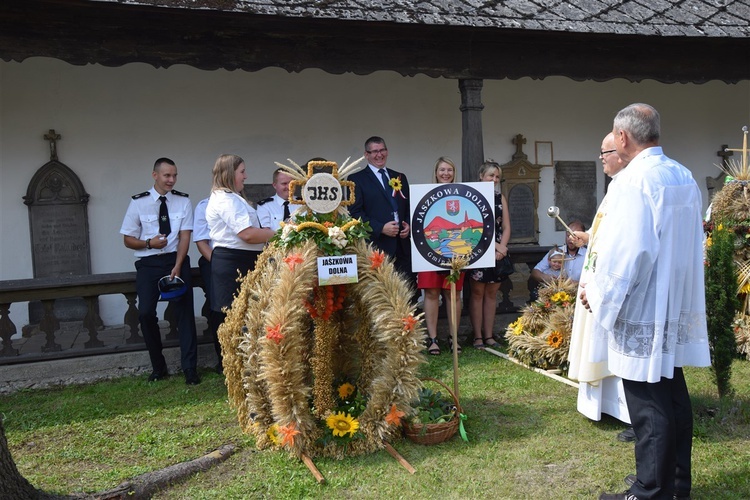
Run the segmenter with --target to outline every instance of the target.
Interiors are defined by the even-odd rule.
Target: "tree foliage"
[[[736,352],[736,345],[732,324],[735,313],[740,306],[737,294],[737,283],[733,259],[735,235],[733,231],[725,229],[722,224],[718,224],[707,240],[705,277],[706,287],[706,303],[708,336],[711,353],[712,367],[714,379],[717,385],[719,396],[724,397],[733,393],[730,381],[731,371],[731,364]]]

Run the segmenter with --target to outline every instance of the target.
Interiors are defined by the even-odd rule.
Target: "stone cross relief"
[[[61,140],[61,135],[56,133],[54,129],[50,129],[48,133],[44,135],[44,139],[50,141],[50,161],[57,161],[58,159],[56,145],[56,141]]]
[[[516,146],[516,152],[512,156],[512,160],[521,159],[527,159],[527,155],[523,151],[523,144],[527,144],[527,140],[522,134],[518,134],[512,139],[512,143]]]

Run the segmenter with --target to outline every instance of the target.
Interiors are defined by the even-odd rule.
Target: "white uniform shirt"
[[[195,208],[194,217],[193,240],[195,242],[205,240],[209,240],[209,245],[213,248],[213,243],[210,239],[209,228],[206,219],[206,209],[209,198],[205,198],[198,203]]]
[[[134,237],[141,240],[145,240],[156,237],[159,233],[159,212],[161,204],[159,193],[152,187],[145,196],[137,195],[131,200],[127,210],[120,230],[121,234]],[[170,222],[170,233],[167,237],[167,245],[160,249],[141,249],[133,251],[136,258],[149,256],[169,253],[177,251],[180,231],[193,229],[193,212],[192,205],[187,195],[178,195],[171,191],[166,193],[167,205]]]
[[[214,190],[210,197],[206,209],[206,219],[209,229],[209,235],[214,247],[220,247],[246,250],[263,251],[264,243],[252,244],[246,243],[237,234],[249,227],[260,228],[260,223],[256,211],[237,193]]]
[[[700,190],[688,169],[663,155],[661,147],[651,147],[638,154],[611,185],[607,197],[606,215],[589,243],[585,289],[594,320],[590,362],[605,361],[609,372],[625,379],[655,383],[663,377],[673,378],[674,367],[693,366],[711,366],[707,335],[702,240],[702,204]]]
[[[265,228],[270,228],[275,231],[280,228],[280,222],[284,220],[283,218],[284,206],[283,204],[285,200],[276,193],[274,196],[258,203],[256,211],[261,225]]]

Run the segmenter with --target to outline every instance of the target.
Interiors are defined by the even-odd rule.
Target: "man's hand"
[[[574,231],[572,235],[568,234],[568,239],[577,247],[579,248],[583,246],[588,244],[589,238],[589,233],[582,231]]]
[[[410,227],[408,223],[404,221],[404,222],[400,223],[402,224],[402,228],[400,232],[399,231],[399,236],[402,238],[408,238],[410,234]]]
[[[582,305],[591,313],[591,309],[587,300],[585,288],[584,289],[585,285],[582,285],[581,288],[582,288],[581,292],[579,296]]]
[[[159,249],[164,248],[167,244],[167,235],[160,234],[151,238],[149,243],[152,249]]]
[[[390,221],[384,225],[381,232],[387,236],[396,237],[399,233],[399,227],[398,223],[394,221]]]

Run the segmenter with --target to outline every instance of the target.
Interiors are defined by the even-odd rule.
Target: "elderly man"
[[[636,476],[628,491],[618,494],[602,494],[599,499],[667,499],[689,497],[691,486],[692,410],[682,366],[710,366],[706,326],[703,270],[701,200],[700,190],[688,169],[664,155],[660,146],[660,116],[652,106],[638,103],[624,108],[615,117],[612,131],[618,156],[628,164],[610,188],[607,198],[606,216],[588,245],[591,276],[580,294],[581,304],[592,312],[594,322],[591,343],[591,361],[604,362],[610,373],[622,378],[627,405],[637,439],[635,447]]]
[[[572,328],[571,340],[568,357],[570,378],[579,381],[579,391],[577,403],[577,410],[590,419],[600,421],[602,412],[608,414],[626,423],[630,424],[621,378],[613,376],[607,369],[605,362],[594,363],[590,361],[591,355],[590,349],[594,326],[594,319],[592,314],[587,313],[586,309],[579,300],[576,305]],[[603,172],[612,178],[612,186],[617,182],[618,174],[628,165],[618,155],[615,146],[613,133],[609,133],[602,141],[599,158],[602,162]],[[576,231],[568,237],[577,245],[584,245],[591,239],[596,238],[598,229],[604,222],[607,214],[608,196],[604,196],[589,232]],[[584,289],[591,276],[593,259],[584,267],[580,280],[580,290]],[[618,434],[618,441],[635,441],[635,435],[631,426]]]

